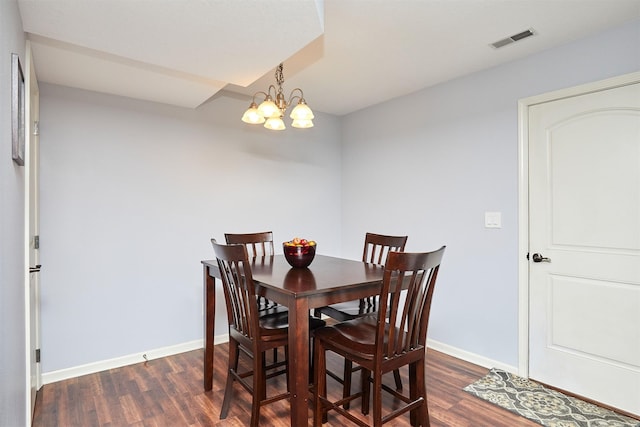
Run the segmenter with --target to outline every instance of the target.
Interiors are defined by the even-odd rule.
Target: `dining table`
[[[282,254],[250,259],[253,277],[256,287],[256,294],[287,307],[289,312],[289,369],[290,412],[291,426],[308,426],[309,418],[310,379],[309,364],[309,330],[308,326],[310,310],[322,306],[369,297],[380,293],[384,270],[383,266],[342,258],[323,255],[316,255],[311,265],[305,268],[292,268]],[[205,351],[204,364],[204,390],[211,390],[213,385],[215,313],[216,297],[216,279],[222,280],[216,260],[203,260],[205,313],[204,338]]]

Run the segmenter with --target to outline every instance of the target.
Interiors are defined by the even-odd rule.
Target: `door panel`
[[[531,263],[529,279],[529,377],[635,414],[640,414],[640,84],[637,83],[535,105],[529,108],[529,249],[549,258],[548,262]]]
[[[578,247],[585,249],[640,250],[640,202],[640,168],[638,164],[640,157],[638,121],[638,112],[610,109],[585,113],[561,122],[548,129],[548,159],[551,175],[549,183],[551,210],[551,243],[556,247]],[[616,129],[616,138],[611,138],[610,129]]]
[[[612,363],[631,367],[639,365],[637,358],[640,353],[640,341],[637,335],[637,326],[640,322],[640,301],[637,287],[607,281],[552,275],[550,279],[550,309],[548,346],[560,351],[572,352],[582,357],[595,359],[602,363]],[[609,310],[603,308],[603,303],[615,309]],[[626,318],[626,314],[631,314],[632,318]]]

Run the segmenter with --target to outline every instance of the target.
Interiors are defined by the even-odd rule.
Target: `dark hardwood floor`
[[[38,393],[33,427],[142,426],[245,426],[249,424],[251,400],[249,394],[237,384],[234,389],[235,394],[227,419],[219,420],[219,413],[222,402],[228,351],[227,344],[216,346],[213,391],[203,391],[203,351],[199,350],[45,385]],[[431,427],[534,427],[538,425],[468,394],[462,388],[485,375],[488,370],[433,350],[427,350],[427,386]],[[262,408],[260,426],[289,426],[288,401],[284,400]],[[281,376],[270,381],[269,391],[285,388],[285,378]],[[391,426],[409,426],[408,414],[390,422]],[[330,414],[327,426],[350,425]],[[336,357],[329,360],[330,366],[339,371],[343,363]],[[329,379],[329,389],[339,393],[342,387]],[[357,400],[350,411],[361,416]],[[402,372],[404,385],[408,384],[406,367]],[[392,405],[393,401],[387,400],[385,405]],[[353,381],[357,385],[357,375]],[[390,386],[394,379],[390,376]]]

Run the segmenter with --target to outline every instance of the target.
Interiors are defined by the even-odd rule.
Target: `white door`
[[[40,282],[39,237],[39,132],[38,128],[39,118],[39,91],[31,54],[30,44],[27,43],[26,55],[25,80],[26,96],[27,100],[25,115],[27,158],[25,164],[27,180],[27,190],[26,210],[27,220],[26,235],[28,251],[27,255],[29,268],[28,291],[26,297],[26,318],[27,346],[28,386],[30,390],[28,410],[29,408],[28,420],[31,420],[35,406],[36,394],[41,385],[41,375],[37,352],[39,352],[39,286]]]
[[[529,247],[531,259],[529,267],[529,374],[531,378],[634,414],[640,414],[640,83],[636,83],[533,105],[529,109]]]

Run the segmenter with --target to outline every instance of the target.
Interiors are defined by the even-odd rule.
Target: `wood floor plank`
[[[202,375],[203,351],[199,350],[45,385],[38,393],[33,423],[33,427],[121,427],[128,426],[161,427],[186,426],[243,427],[249,424],[252,397],[239,386],[234,386],[234,396],[227,419],[219,420],[226,374],[228,348],[227,344],[216,345],[213,390],[204,392]],[[537,427],[534,423],[495,406],[464,392],[462,388],[485,375],[489,369],[428,349],[426,370],[429,410],[432,427]],[[262,408],[260,422],[262,426],[289,427],[289,403],[285,399]],[[270,380],[268,392],[281,391],[286,387],[284,376]],[[328,367],[340,372],[343,361],[336,356],[328,359]],[[328,384],[330,394],[337,396],[341,391],[339,384],[330,380]],[[409,426],[408,415],[394,420],[393,425],[399,427]],[[356,401],[350,410],[360,418],[365,419],[360,413],[360,403]],[[327,426],[346,425],[331,415]],[[403,383],[408,385],[407,370],[402,369]],[[396,405],[389,397],[384,402],[389,407]],[[356,374],[352,383],[360,384]],[[389,384],[393,386],[393,378],[388,378]],[[246,366],[246,359],[240,362]]]

